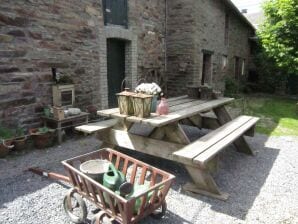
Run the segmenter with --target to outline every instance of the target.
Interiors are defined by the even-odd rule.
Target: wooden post
[[[237,151],[252,155],[254,155],[254,153],[253,151],[248,144],[243,136],[240,137],[234,141],[234,144],[237,150]],[[220,106],[222,107],[213,108],[213,110],[217,117],[218,121],[221,124],[219,125],[223,125],[226,123],[232,120],[232,119],[228,113],[224,106]]]
[[[190,183],[188,183],[182,187],[184,190],[193,192],[216,198],[222,200],[227,200],[229,195],[220,191],[213,178],[208,171],[209,170],[204,170],[197,167],[196,167],[185,165],[185,167],[190,175],[192,179],[194,182],[194,184]]]

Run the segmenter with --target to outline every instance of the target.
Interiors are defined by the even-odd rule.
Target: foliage
[[[277,64],[281,68],[285,69],[288,74],[298,74],[298,31],[298,7],[297,0],[268,0],[264,3],[263,7],[266,19],[264,23],[262,24],[258,33],[261,40],[262,45],[266,51],[266,52]]]
[[[25,136],[25,129],[21,127],[17,127],[15,131],[15,137],[20,137]]]
[[[226,77],[225,80],[225,95],[228,96],[233,96],[237,94],[239,89],[238,83],[233,79],[229,77]]]
[[[246,96],[242,98],[235,100],[232,106],[241,111],[242,114],[245,114],[260,117],[259,121],[256,128],[257,132],[273,136],[298,136],[298,115],[296,112],[296,106],[297,101],[289,99],[286,99],[274,96],[275,97],[253,96]]]
[[[4,127],[0,124],[0,139],[9,139],[13,138],[13,131],[11,129]]]
[[[277,66],[273,58],[269,57],[265,50],[260,47],[257,51],[255,56],[254,58],[254,62],[257,68],[259,76],[256,91],[264,92],[269,93],[275,93],[277,89],[281,87],[281,83],[287,79],[287,72],[282,70],[282,69]]]
[[[38,128],[38,133],[43,134],[50,132],[51,128],[50,130],[49,128],[45,126],[43,127]]]
[[[71,77],[67,75],[60,75],[62,76],[58,76],[56,77],[57,81],[57,84],[73,84],[73,81]]]

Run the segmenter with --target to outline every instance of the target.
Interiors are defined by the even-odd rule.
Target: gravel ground
[[[142,223],[167,223],[171,224],[180,223],[274,223],[286,224],[291,223],[298,223],[298,197],[297,190],[298,180],[297,176],[298,172],[298,137],[267,137],[263,135],[257,135],[253,138],[248,138],[249,143],[258,152],[255,157],[249,156],[239,153],[235,153],[232,147],[228,148],[221,155],[220,168],[215,178],[221,189],[230,194],[229,200],[225,202],[194,194],[184,192],[180,189],[190,179],[184,168],[180,164],[137,153],[133,153],[136,157],[148,163],[175,174],[177,178],[167,197],[168,209],[165,217],[159,221],[154,220],[149,217],[143,220]],[[41,223],[56,224],[66,224],[70,223],[63,210],[62,203],[63,198],[69,186],[40,177],[24,170],[29,167],[37,166],[54,171],[63,172],[61,160],[92,151],[99,148],[100,144],[93,136],[79,139],[68,140],[63,145],[50,148],[46,150],[33,150],[21,155],[16,155],[0,160],[0,224],[37,224]],[[93,213],[89,212],[88,219],[92,218]],[[199,133],[193,132],[193,136]]]

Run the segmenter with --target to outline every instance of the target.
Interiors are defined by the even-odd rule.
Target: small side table
[[[73,123],[67,127],[71,126],[72,127],[83,124],[88,124],[88,117],[89,113],[83,112],[79,113],[81,114],[70,116],[60,120],[56,119],[53,117],[49,117],[43,116],[41,117],[45,126],[49,123],[55,124],[56,128],[57,126],[58,139],[58,143],[61,144],[62,142],[62,129],[64,129],[63,124],[66,123]],[[81,121],[84,120],[84,122]]]

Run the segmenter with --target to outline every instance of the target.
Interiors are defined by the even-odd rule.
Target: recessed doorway
[[[107,69],[108,91],[108,104],[109,108],[116,107],[117,107],[117,98],[115,94],[120,92],[121,90],[121,84],[123,80],[125,77],[125,46],[126,42],[122,40],[116,39],[107,39]]]

